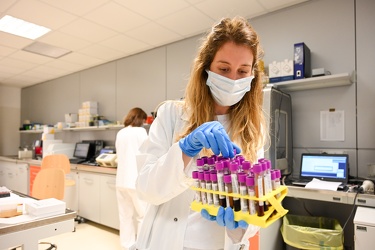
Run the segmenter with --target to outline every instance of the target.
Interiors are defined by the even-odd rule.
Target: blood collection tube
[[[224,165],[222,161],[218,161],[215,163],[215,167],[217,172],[217,176],[218,188],[219,192],[225,192],[224,177]],[[227,207],[226,199],[225,195],[219,194],[219,200],[220,206],[225,207],[223,208]]]
[[[226,201],[227,207],[235,208],[234,207],[232,192],[232,179],[230,174],[226,174],[225,176],[224,174],[224,178],[225,192],[227,193],[226,197]]]
[[[210,177],[210,171],[204,171],[204,174],[205,186],[207,190],[212,190],[212,185]],[[206,194],[207,200],[207,204],[212,205],[213,203],[213,194],[211,192],[207,192]]]
[[[197,168],[199,172],[203,172],[204,163],[204,159],[200,158],[199,157],[196,161]]]
[[[206,170],[210,170],[210,171],[215,169],[215,159],[214,157],[210,157],[208,158],[207,159],[207,164],[206,164],[208,169]]]
[[[281,171],[280,169],[276,169],[274,170],[275,174],[275,189],[278,190],[276,189],[280,188],[281,184],[280,182],[281,176]],[[276,196],[276,198],[279,198],[281,195],[279,192]]]
[[[201,189],[202,189],[206,189],[206,184],[204,178],[204,172],[198,172],[198,177]],[[202,204],[207,204],[207,196],[205,191],[203,190],[201,192],[201,200]]]
[[[263,182],[262,165],[258,163],[253,165],[254,181],[255,194],[257,198],[262,198],[263,196]],[[260,200],[256,203],[257,205],[257,212],[258,216],[263,216],[264,214],[264,201]]]
[[[236,161],[232,161],[229,165],[232,187],[232,193],[237,194],[239,194],[239,185],[237,173],[238,173],[238,162]],[[241,205],[240,198],[238,197],[233,197],[234,211],[240,211],[241,209]]]
[[[238,173],[238,177],[240,193],[242,196],[246,196],[248,193],[246,183],[246,174],[242,172],[240,173]],[[244,212],[249,212],[248,205],[248,200],[245,198],[241,197],[240,199],[241,205],[241,211]]]
[[[198,171],[193,171],[192,173],[192,177],[194,180],[194,187],[200,188],[200,185],[198,177]],[[201,192],[198,190],[197,189],[195,195],[194,200],[198,202],[201,202]]]
[[[251,163],[248,161],[244,160],[242,163],[242,171],[247,174],[249,173],[251,167]]]
[[[246,180],[247,192],[250,197],[254,197],[256,196],[255,192],[254,181],[254,177],[252,176],[246,176]],[[249,199],[249,214],[252,215],[256,214],[256,207],[255,200]]]
[[[263,177],[263,196],[267,195],[271,190],[269,190],[269,184],[267,178],[266,169],[267,171],[267,164],[264,160],[266,159],[262,159],[259,163],[261,166],[261,170],[262,168],[261,174]],[[266,200],[263,205],[264,207],[264,211],[268,211],[268,206],[269,204]]]
[[[217,172],[216,170],[212,170],[211,172],[210,170],[210,177],[212,185],[212,190],[215,191],[219,191],[218,187],[217,176]],[[213,196],[213,203],[215,206],[219,206],[220,205],[219,196],[219,195],[214,193]]]

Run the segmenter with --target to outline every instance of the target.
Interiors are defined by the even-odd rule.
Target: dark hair
[[[124,119],[124,126],[126,127],[130,125],[134,127],[141,127],[146,119],[147,119],[147,115],[145,111],[140,108],[136,107],[136,108],[131,109]]]

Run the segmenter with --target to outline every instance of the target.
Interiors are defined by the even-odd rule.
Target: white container
[[[65,122],[68,123],[73,123],[77,122],[77,118],[78,118],[77,114],[73,113],[68,113],[70,114],[65,114]]]
[[[354,236],[355,244],[355,250],[364,250],[373,249],[375,242],[375,209],[367,207],[358,207],[353,221],[354,223],[354,230],[355,238]]]

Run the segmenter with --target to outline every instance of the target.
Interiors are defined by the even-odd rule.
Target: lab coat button
[[[175,220],[177,223],[178,219],[179,218],[174,218],[174,222]]]

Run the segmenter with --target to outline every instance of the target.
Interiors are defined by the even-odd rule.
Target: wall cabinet
[[[24,163],[1,161],[0,164],[0,186],[5,186],[9,189],[17,191],[25,194],[29,194],[29,168],[28,164]]]
[[[119,229],[119,225],[118,210],[115,186],[115,176],[103,174],[83,172],[79,172],[79,200],[78,204],[79,208],[78,214],[82,217],[95,222],[114,228]]]

